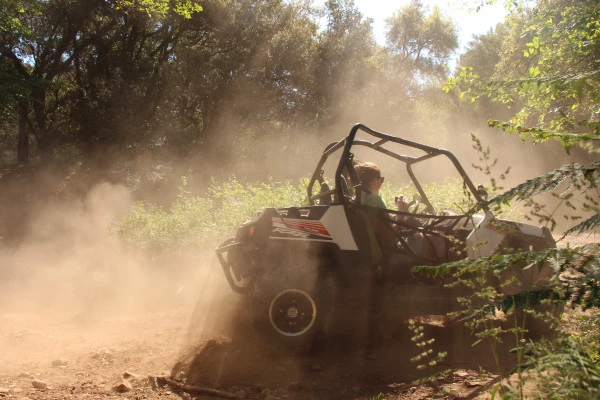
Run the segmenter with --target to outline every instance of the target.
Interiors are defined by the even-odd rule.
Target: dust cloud
[[[128,186],[106,182],[95,185],[81,197],[64,201],[49,201],[36,209],[19,243],[0,248],[0,316],[11,314],[68,315],[68,321],[75,326],[100,323],[105,320],[139,313],[183,309],[182,332],[187,344],[201,343],[199,338],[231,333],[231,323],[243,318],[242,297],[232,293],[223,276],[213,251],[199,249],[166,254],[144,252],[130,247],[109,229],[111,223],[128,212],[133,201],[145,193],[134,194]],[[274,116],[272,121],[249,121],[241,116],[250,114],[253,106],[262,103],[240,88],[224,106],[206,141],[197,153],[183,159],[174,156],[167,163],[149,156],[148,164],[138,169],[147,171],[159,164],[169,164],[173,172],[161,178],[161,182],[179,182],[180,175],[188,175],[193,191],[201,191],[214,177],[217,181],[234,175],[252,180],[263,180],[267,177],[293,180],[310,176],[326,144],[344,139],[354,124],[361,123],[372,129],[452,151],[476,183],[485,183],[488,178],[472,167],[481,155],[472,149],[471,132],[481,138],[483,145],[491,147],[493,157],[499,160],[496,171],[500,173],[512,166],[512,171],[505,183],[506,188],[569,162],[578,155],[569,158],[557,144],[536,146],[521,142],[519,138],[486,127],[484,116],[476,123],[467,116],[431,114],[422,110],[394,109],[386,93],[402,92],[403,88],[384,88],[365,74],[362,78],[365,91],[360,93],[340,93],[330,101],[337,106],[336,114],[327,119],[319,117],[323,110],[315,110],[314,124],[304,129],[295,128],[293,123],[282,124]],[[245,106],[242,115],[228,111],[233,109],[232,102]],[[158,195],[152,186],[148,192],[150,203]],[[344,70],[344,75],[360,74],[349,67]]]
[[[112,183],[96,184],[82,199],[49,202],[38,209],[28,225],[23,239],[15,246],[0,248],[1,277],[0,286],[0,310],[56,312],[74,312],[93,320],[96,315],[131,310],[153,309],[174,304],[195,304],[213,310],[211,303],[217,294],[229,291],[212,251],[171,255],[144,254],[129,247],[108,229],[111,222],[127,213],[134,197],[128,187]],[[301,131],[290,129],[283,132],[274,129],[270,131],[261,126],[247,126],[240,131],[241,120],[226,112],[222,112],[220,130],[224,133],[208,145],[211,155],[191,173],[191,181],[196,177],[227,176],[242,171],[250,178],[258,179],[273,176],[277,178],[292,179],[309,176],[327,143],[345,138],[354,123],[361,122],[373,129],[452,150],[477,184],[488,177],[479,175],[471,166],[478,158],[471,145],[470,131],[483,132],[482,141],[492,147],[492,156],[499,159],[498,171],[513,166],[508,186],[540,174],[567,161],[556,147],[551,151],[522,142],[517,138],[504,133],[478,128],[454,115],[456,140],[432,137],[430,131],[419,131],[419,124],[404,122],[394,125],[389,118],[381,114],[380,107],[360,108],[360,112],[351,112],[358,104],[352,103],[339,113],[339,120],[328,129],[322,129],[316,124],[313,130]],[[216,161],[231,150],[229,155],[221,164]],[[175,171],[186,170],[187,166],[176,166]],[[197,178],[200,188],[205,182]],[[180,163],[192,165],[194,160]],[[449,130],[444,136],[453,137]]]
[[[232,174],[252,180],[262,180],[269,176],[278,179],[295,179],[310,176],[324,148],[330,143],[344,139],[354,124],[361,123],[374,130],[451,151],[476,183],[489,184],[491,177],[499,181],[500,175],[506,175],[500,184],[506,189],[574,161],[590,159],[588,154],[575,148],[569,155],[556,140],[538,144],[522,141],[519,136],[488,127],[488,118],[510,119],[507,115],[494,115],[505,111],[483,111],[477,116],[472,109],[468,115],[462,108],[452,104],[455,100],[438,88],[430,88],[415,94],[413,99],[398,97],[409,89],[396,82],[380,82],[380,77],[366,74],[358,64],[345,66],[341,75],[329,83],[329,89],[336,93],[329,98],[330,110],[320,110],[316,104],[314,120],[307,122],[304,115],[301,120],[303,128],[298,128],[281,116],[279,121],[276,115],[260,120],[253,116],[252,110],[259,116],[264,115],[266,100],[250,102],[256,95],[255,91],[240,85],[230,97],[230,101],[218,111],[214,131],[205,144],[205,151],[190,164],[203,165],[195,171],[202,176],[228,176]],[[491,176],[484,175],[472,165],[483,166],[480,153],[473,149],[472,134],[481,140],[483,147],[490,149],[490,163],[496,163]],[[351,92],[340,89],[347,86],[346,78],[357,77],[362,84]],[[441,180],[443,176],[432,177]],[[245,111],[242,117],[240,109]]]
[[[37,315],[40,322],[45,319],[60,320],[75,327],[100,325],[106,321],[142,314],[180,310],[184,326],[193,309],[195,316],[194,325],[189,328],[197,333],[217,329],[210,315],[223,315],[216,303],[221,302],[225,308],[230,291],[219,268],[214,252],[207,250],[190,250],[169,254],[144,252],[124,242],[111,228],[115,221],[129,212],[133,199],[131,191],[121,184],[100,183],[93,186],[86,195],[79,199],[50,201],[38,209],[27,225],[25,234],[18,244],[0,248],[0,317],[23,315]]]

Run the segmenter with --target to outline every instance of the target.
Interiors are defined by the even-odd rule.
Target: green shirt
[[[366,223],[367,231],[369,238],[371,261],[372,265],[377,265],[383,260],[383,254],[375,233],[373,222],[375,219],[374,214],[376,210],[367,210],[362,214]],[[361,197],[361,203],[364,205],[371,206],[377,208],[388,209],[382,198],[378,195],[364,192]]]
[[[387,207],[383,199],[378,195],[373,194],[364,192],[361,197],[361,203],[364,205],[386,209],[387,209]]]

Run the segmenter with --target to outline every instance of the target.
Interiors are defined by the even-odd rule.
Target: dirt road
[[[231,319],[232,312],[244,313],[235,301],[240,297],[229,290],[217,267],[211,265],[198,275],[180,268],[179,275],[159,273],[151,279],[147,266],[143,285],[140,274],[129,271],[134,280],[113,271],[110,276],[111,289],[91,299],[104,298],[104,304],[88,303],[90,296],[74,297],[70,292],[68,307],[57,307],[57,299],[64,295],[68,285],[61,286],[60,282],[86,287],[85,292],[100,289],[73,275],[45,284],[53,290],[36,298],[35,293],[41,291],[40,286],[12,287],[18,296],[12,296],[11,307],[0,308],[0,399],[90,399],[121,398],[141,400],[190,398],[207,399],[226,397],[255,400],[299,399],[427,399],[437,396],[447,399],[486,399],[496,376],[476,372],[481,364],[494,373],[492,354],[486,346],[471,348],[467,332],[461,328],[445,329],[432,322],[426,328],[437,339],[432,351],[452,351],[453,363],[441,366],[452,368],[452,373],[434,385],[413,383],[416,379],[425,377],[430,371],[418,372],[410,359],[417,351],[410,341],[410,332],[400,329],[388,336],[379,349],[376,357],[370,357],[359,347],[348,346],[340,339],[334,337],[312,356],[291,357],[272,351],[256,340],[243,326],[234,331],[224,322]],[[183,390],[155,378],[165,376],[197,386]],[[200,387],[219,390],[211,395],[189,392]],[[165,284],[165,276],[171,276],[173,281]]]
[[[85,314],[2,314],[0,320],[0,399],[94,399],[98,398],[157,399],[197,398],[208,399],[233,397],[243,399],[371,399],[383,393],[386,399],[427,399],[437,393],[452,391],[452,396],[444,398],[465,398],[483,391],[490,378],[460,367],[438,386],[412,384],[412,379],[418,377],[406,354],[400,352],[404,345],[387,345],[377,359],[369,359],[358,349],[343,349],[332,346],[316,355],[301,357],[288,357],[267,349],[251,339],[236,341],[225,335],[203,336],[203,332],[193,330],[198,317],[191,318],[199,308],[195,305],[186,308],[108,315],[91,321]],[[172,375],[200,387],[219,390],[213,396],[184,391],[155,378]]]

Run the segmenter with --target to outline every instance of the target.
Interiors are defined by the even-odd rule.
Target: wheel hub
[[[269,309],[269,319],[273,328],[280,334],[286,336],[299,336],[304,334],[310,330],[314,324],[317,314],[316,304],[312,297],[307,293],[298,289],[289,289],[279,292],[271,302]]]
[[[298,309],[294,307],[289,307],[287,311],[287,314],[289,318],[295,318],[297,317],[299,313]]]

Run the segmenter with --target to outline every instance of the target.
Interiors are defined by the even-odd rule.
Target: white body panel
[[[342,250],[358,251],[358,247],[351,231],[342,205],[332,205],[326,211],[320,220],[316,221],[303,219],[273,217],[272,240],[297,240],[335,243]]]
[[[493,250],[497,247],[504,237],[504,235],[501,235],[488,228],[489,221],[494,218],[493,213],[488,212],[483,219],[468,236],[466,240],[467,253],[467,257],[471,259],[482,257],[491,254]]]
[[[544,233],[543,228],[531,225],[497,219],[494,216],[492,212],[488,212],[483,219],[468,236],[466,240],[467,250],[467,257],[471,259],[489,256],[493,254],[499,247],[506,236],[516,231],[521,234],[537,237],[544,237]]]
[[[358,247],[351,232],[345,213],[344,207],[341,205],[330,206],[321,219],[322,222],[331,234],[334,242],[338,244],[341,250],[358,250]]]

